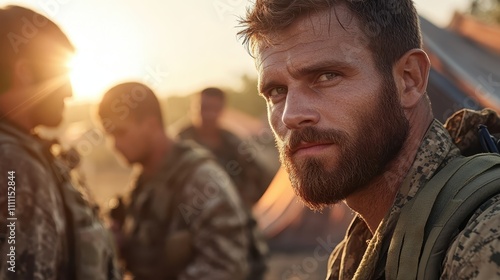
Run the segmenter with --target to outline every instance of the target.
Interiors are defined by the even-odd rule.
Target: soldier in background
[[[127,270],[137,279],[212,279],[223,280],[246,279],[248,270],[249,235],[246,229],[249,218],[244,210],[240,199],[229,177],[205,149],[192,143],[176,142],[166,134],[159,102],[152,90],[143,84],[131,82],[117,85],[106,92],[99,106],[98,114],[105,131],[112,136],[115,148],[129,164],[138,164],[142,169],[129,196],[125,201],[125,215],[123,220],[114,220],[115,235]]]
[[[211,151],[219,163],[231,177],[236,186],[248,213],[251,218],[249,226],[253,233],[253,237],[251,245],[252,251],[250,261],[252,265],[251,271],[252,275],[251,279],[261,279],[265,270],[265,260],[268,253],[267,245],[262,233],[258,230],[256,221],[251,212],[252,208],[266,190],[271,180],[271,176],[267,176],[268,173],[259,163],[256,158],[250,155],[240,152],[242,141],[233,133],[221,127],[220,120],[222,114],[226,103],[226,96],[225,92],[218,88],[212,87],[204,89],[200,92],[192,104],[193,115],[193,124],[181,130],[177,137],[184,140],[193,140]]]
[[[61,123],[64,106],[64,99],[73,95],[66,65],[74,50],[72,44],[57,25],[45,17],[31,10],[17,6],[8,6],[0,10],[0,200],[0,279],[118,279],[120,275],[116,269],[113,244],[110,233],[103,227],[92,206],[77,189],[82,187],[73,169],[79,162],[76,152],[56,151],[60,146],[37,136],[34,131],[38,126],[55,127]]]
[[[231,132],[221,127],[220,123],[220,119],[226,104],[226,93],[219,88],[211,87],[202,90],[193,102],[192,109],[194,114],[193,119],[193,124],[186,127],[179,132],[178,137],[184,140],[193,140],[211,151],[215,156],[220,164],[229,174],[237,187],[246,206],[250,208],[258,201],[267,188],[271,178],[266,178],[264,168],[260,166],[256,159],[250,155],[241,153],[239,150],[242,143],[241,139]]]

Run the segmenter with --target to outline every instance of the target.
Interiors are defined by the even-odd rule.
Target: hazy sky
[[[189,93],[210,85],[238,88],[239,77],[245,74],[256,75],[252,60],[236,37],[237,17],[245,14],[245,9],[252,2],[245,0],[76,0],[30,0],[4,1],[0,0],[0,5],[14,4],[27,6],[48,16],[61,26],[77,48],[78,54],[74,62],[73,84],[75,93],[73,99],[77,102],[95,100],[100,97],[105,89],[118,82],[131,79],[148,83],[161,95]],[[437,25],[447,25],[454,10],[463,10],[470,0],[415,0],[419,12]]]

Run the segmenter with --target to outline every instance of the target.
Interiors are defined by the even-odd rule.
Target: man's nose
[[[320,116],[314,105],[315,103],[312,95],[303,90],[297,89],[290,89],[289,87],[282,116],[282,121],[288,129],[299,129],[308,126],[314,125],[318,123]]]

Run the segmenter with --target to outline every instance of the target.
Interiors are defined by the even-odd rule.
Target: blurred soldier
[[[192,108],[195,114],[193,124],[183,129],[178,135],[179,139],[189,140],[193,140],[211,151],[219,163],[231,177],[237,188],[251,219],[249,226],[253,233],[253,238],[251,241],[252,253],[250,258],[251,266],[252,279],[260,279],[265,271],[265,256],[268,250],[263,236],[256,226],[256,222],[251,213],[251,209],[260,198],[267,188],[271,180],[270,176],[252,155],[242,153],[240,149],[242,142],[236,135],[229,131],[221,128],[219,121],[225,106],[226,97],[225,92],[218,88],[210,87],[201,91],[193,103]]]
[[[77,153],[61,151],[56,152],[54,142],[41,139],[33,131],[38,126],[56,127],[61,122],[65,98],[73,95],[66,65],[74,50],[68,39],[58,26],[45,17],[25,8],[12,5],[0,10],[0,106],[0,224],[0,278],[15,279],[119,279],[115,268],[113,244],[110,233],[102,226],[92,206],[77,189],[82,187],[73,170],[79,161]]]
[[[266,178],[265,171],[251,155],[244,154],[240,151],[242,142],[236,135],[229,131],[221,128],[219,121],[224,109],[226,99],[225,92],[218,88],[206,88],[200,92],[193,104],[194,117],[193,124],[185,128],[179,133],[178,137],[185,140],[188,139],[193,140],[210,150],[215,156],[222,167],[228,172],[238,189],[245,204],[250,208],[256,203],[265,191],[270,182],[270,178]]]
[[[248,267],[247,260],[249,238],[246,229],[248,219],[237,193],[229,177],[210,156],[206,150],[192,143],[179,143],[170,138],[165,131],[159,101],[151,90],[143,84],[131,82],[117,85],[109,90],[104,96],[100,104],[98,113],[103,127],[112,137],[116,149],[129,164],[138,164],[143,168],[126,203],[124,220],[114,221],[117,241],[127,269],[138,279],[246,279]]]

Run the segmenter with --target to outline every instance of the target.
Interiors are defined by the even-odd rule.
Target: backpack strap
[[[500,177],[498,171],[500,164],[500,156],[495,154],[479,154],[471,157],[454,159],[438,173],[402,209],[390,244],[386,266],[386,278],[391,279],[439,279],[443,259],[450,242],[459,231],[461,226],[465,223],[481,204],[496,194],[500,193]]]

